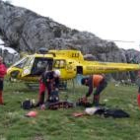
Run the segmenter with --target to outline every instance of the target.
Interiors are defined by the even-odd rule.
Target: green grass
[[[107,88],[104,91],[101,96],[101,103],[106,103],[106,106],[112,108],[118,108],[123,110],[130,114],[130,118],[115,119],[111,118],[105,118],[102,116],[85,116],[77,118],[73,117],[71,113],[77,112],[81,112],[85,109],[79,107],[70,109],[48,110],[33,109],[38,112],[37,118],[28,118],[24,115],[29,111],[23,110],[20,106],[20,102],[24,101],[26,98],[33,99],[37,100],[38,94],[38,90],[29,90],[24,84],[19,82],[15,83],[5,82],[4,93],[4,100],[6,104],[5,106],[0,106],[0,140],[140,140],[140,111],[138,108],[136,99],[137,97],[137,86],[123,86],[115,87],[113,83],[109,83]],[[86,93],[87,89],[86,87],[76,85],[75,90],[72,89],[72,85],[69,83],[67,91],[61,91],[60,95],[61,99],[65,99],[67,95],[70,101],[75,102],[78,98],[83,96]],[[92,101],[92,95],[89,100]]]

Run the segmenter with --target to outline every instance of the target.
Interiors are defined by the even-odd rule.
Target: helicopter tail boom
[[[111,63],[107,62],[109,63],[101,62],[87,62],[87,64],[86,64],[84,69],[85,69],[83,72],[83,74],[90,74],[97,73],[95,74],[99,73],[98,74],[104,73],[108,73],[121,72],[133,71],[137,71],[140,70],[140,66],[139,64],[135,64],[121,63]]]

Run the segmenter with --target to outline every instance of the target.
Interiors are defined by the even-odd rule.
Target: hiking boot
[[[6,105],[6,103],[0,103],[0,105]]]

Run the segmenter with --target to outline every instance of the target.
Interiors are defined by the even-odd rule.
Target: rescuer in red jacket
[[[7,69],[5,65],[3,63],[3,59],[0,55],[0,105],[3,105],[4,104],[3,97],[3,93],[4,81],[4,77],[6,74]]]
[[[89,87],[87,94],[86,92],[85,101],[92,93],[94,88],[96,88],[96,90],[94,92],[93,101],[93,105],[98,106],[99,106],[100,93],[106,88],[107,84],[107,82],[104,76],[105,75],[95,75],[97,74],[90,76],[86,78],[82,78],[81,80],[81,84]]]
[[[138,85],[138,89],[137,102],[140,109],[140,71],[138,71],[138,77],[136,83]]]

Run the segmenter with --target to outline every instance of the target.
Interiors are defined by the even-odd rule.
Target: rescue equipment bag
[[[47,109],[56,110],[60,108],[67,108],[65,109],[69,108],[73,108],[74,106],[74,104],[70,102],[66,101],[59,101],[57,102],[48,102],[46,103],[46,107]]]
[[[21,103],[21,107],[26,110],[28,110],[34,107],[34,104],[31,100],[27,99]]]
[[[48,102],[52,103],[60,101],[59,100],[59,95],[57,94],[59,94],[57,90],[53,90],[55,91],[52,91],[50,95],[49,94]]]
[[[130,117],[130,115],[124,111],[120,109],[107,109],[106,111],[105,109],[104,116],[105,117],[110,117],[110,116],[114,118],[121,118]]]
[[[106,119],[108,117],[119,118],[123,118],[130,117],[130,115],[121,109],[110,109],[102,108],[98,108],[96,112],[93,114],[103,115]]]

